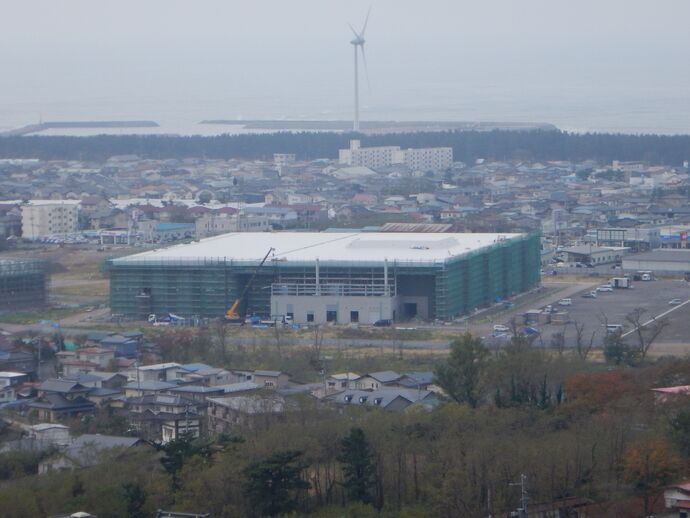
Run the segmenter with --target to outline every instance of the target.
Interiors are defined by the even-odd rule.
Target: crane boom
[[[231,322],[238,323],[242,323],[242,318],[237,312],[238,308],[252,284],[258,273],[267,260],[270,254],[276,249],[270,248],[259,264],[246,284],[239,297],[234,301],[232,305],[227,311],[225,317],[226,320]]]

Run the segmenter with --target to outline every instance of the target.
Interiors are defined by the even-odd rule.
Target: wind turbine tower
[[[357,32],[350,24],[349,26],[355,37],[349,42],[353,45],[354,53],[354,109],[353,132],[360,132],[359,109],[359,81],[358,58],[358,52],[361,52],[366,75],[368,82],[368,72],[364,47],[365,41],[364,37],[367,26],[371,8],[369,8],[364,24],[360,32]]]

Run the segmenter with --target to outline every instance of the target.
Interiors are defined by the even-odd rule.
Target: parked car
[[[379,319],[373,323],[373,326],[378,327],[389,327],[392,325],[392,321],[389,319]]]
[[[510,329],[507,325],[497,324],[493,326],[493,331],[496,333],[505,333],[510,331]]]
[[[613,288],[609,285],[602,285],[598,287],[597,287],[596,291],[601,292],[613,292]]]
[[[558,301],[558,305],[563,306],[571,306],[572,304],[572,299],[570,298],[565,298]]]
[[[620,324],[609,324],[607,325],[606,326],[606,333],[609,334],[613,334],[622,333],[623,331],[623,326]]]
[[[674,298],[669,301],[668,304],[673,306],[682,304],[682,300],[679,298]]]
[[[583,298],[597,298],[597,296],[596,291],[590,291],[592,292],[588,292],[582,295]]]

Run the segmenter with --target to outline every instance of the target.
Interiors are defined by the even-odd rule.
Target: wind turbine
[[[354,109],[353,132],[360,132],[359,111],[359,96],[358,47],[361,52],[367,80],[369,83],[368,71],[364,47],[365,41],[364,35],[366,30],[371,9],[371,6],[367,13],[364,24],[360,32],[358,32],[353,28],[351,24],[348,24],[355,37],[349,42],[353,45],[354,51]]]

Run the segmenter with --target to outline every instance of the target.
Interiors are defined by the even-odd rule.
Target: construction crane
[[[242,292],[225,314],[225,319],[228,323],[243,324],[243,319],[237,312],[239,306],[244,299],[247,293],[259,271],[267,260],[270,254],[276,249],[270,248],[259,264],[246,284]]]

